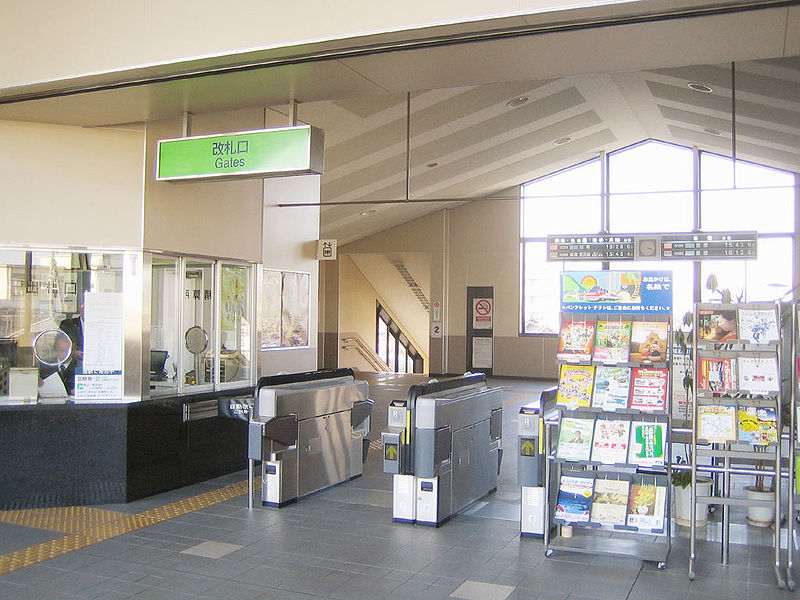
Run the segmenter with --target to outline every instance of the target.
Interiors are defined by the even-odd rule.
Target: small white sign
[[[437,322],[441,321],[441,304],[438,300],[434,300],[432,304],[432,321]]]
[[[121,374],[92,374],[88,375],[75,375],[75,401],[110,401],[122,399],[122,378]]]
[[[493,298],[473,298],[472,315],[472,329],[493,329]]]
[[[337,260],[337,239],[320,239],[318,241],[317,260]]]
[[[472,368],[493,368],[493,338],[489,337],[472,337]]]
[[[431,324],[431,331],[430,338],[442,338],[442,323],[439,321],[433,321]]]

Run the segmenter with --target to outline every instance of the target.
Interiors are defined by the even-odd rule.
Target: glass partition
[[[177,299],[180,291],[179,258],[156,256],[152,260],[151,283],[151,321],[149,377],[150,389],[159,392],[176,392],[178,387],[178,363],[183,342],[179,334],[180,328],[180,317]]]
[[[215,330],[214,307],[214,261],[206,260],[186,259],[183,292],[183,335],[182,344],[183,386],[200,386],[212,384],[216,381],[213,350],[215,344],[213,336]]]
[[[252,337],[251,324],[252,320],[251,275],[251,269],[244,265],[222,264],[220,275],[220,350],[219,381],[223,383],[230,382],[246,382],[251,380],[252,350]]]

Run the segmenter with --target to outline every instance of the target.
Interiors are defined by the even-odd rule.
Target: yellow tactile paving
[[[0,556],[0,575],[41,562],[114,537],[232,499],[247,493],[247,482],[242,482],[136,514],[128,514],[82,506],[0,511],[1,522],[70,534],[63,537]],[[260,488],[260,478],[256,478],[256,489]]]

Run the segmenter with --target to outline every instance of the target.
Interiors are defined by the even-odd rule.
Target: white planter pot
[[[772,501],[770,506],[749,506],[747,520],[748,524],[759,527],[769,527],[774,521],[775,515],[774,492],[758,490],[751,486],[744,488],[748,499]]]
[[[675,521],[678,525],[687,527],[691,525],[691,485],[684,488],[673,486],[674,507],[675,507],[674,513]],[[711,496],[712,480],[707,477],[698,477],[696,483],[697,496]],[[695,526],[705,526],[707,523],[707,505],[703,504],[698,504],[695,517]]]

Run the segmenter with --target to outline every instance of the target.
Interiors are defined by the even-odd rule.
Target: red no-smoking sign
[[[473,300],[473,316],[472,323],[473,329],[492,329],[492,324],[493,302],[491,298],[477,298]]]

